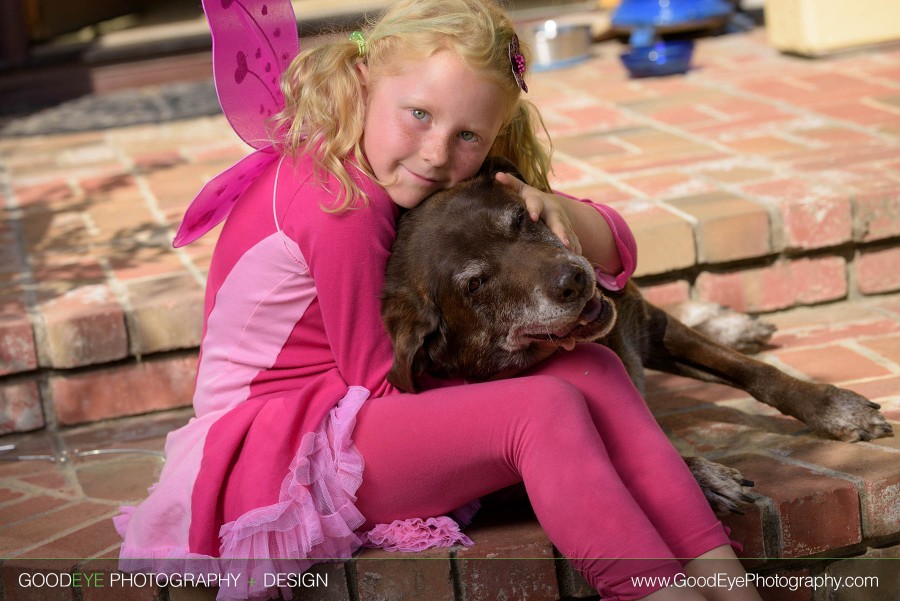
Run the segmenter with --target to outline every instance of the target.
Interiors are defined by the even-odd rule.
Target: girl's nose
[[[436,133],[426,137],[423,141],[421,151],[423,158],[430,164],[434,166],[441,166],[446,164],[449,158],[449,140],[444,136]]]

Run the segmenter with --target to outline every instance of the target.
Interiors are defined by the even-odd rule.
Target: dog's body
[[[598,290],[590,263],[568,250],[542,222],[531,222],[521,198],[500,184],[489,171],[453,188],[435,194],[400,219],[382,299],[382,314],[396,352],[389,380],[402,389],[415,390],[417,376],[428,373],[439,376],[484,380],[526,369],[541,359],[539,340],[564,343],[598,341],[616,351],[639,390],[643,393],[644,367],[737,387],[788,415],[796,417],[818,434],[847,441],[866,440],[890,434],[891,430],[875,404],[853,392],[825,384],[802,381],[721,344],[645,301],[633,283],[616,293]],[[696,457],[686,459],[716,511],[735,510],[750,499],[741,486],[749,484],[734,470]],[[749,338],[767,338],[772,331],[756,324],[760,329]]]

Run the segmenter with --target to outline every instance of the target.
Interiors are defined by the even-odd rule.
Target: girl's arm
[[[636,268],[637,250],[632,232],[620,215],[610,207],[565,195],[542,192],[507,173],[497,173],[497,180],[511,188],[523,197],[533,220],[542,219],[569,249],[586,257],[595,267],[599,281],[606,289],[621,290]]]

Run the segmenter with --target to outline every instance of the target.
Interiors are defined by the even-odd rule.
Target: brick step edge
[[[355,559],[339,563],[320,563],[303,574],[275,574],[293,591],[295,598],[311,601],[477,601],[495,599],[526,599],[530,601],[565,601],[575,599],[597,599],[596,593],[566,561],[553,554],[547,557],[485,558],[460,558],[460,548],[385,557],[383,552],[365,552]],[[750,571],[764,600],[790,599],[794,601],[847,600],[862,598],[886,599],[900,588],[900,576],[891,560],[900,556],[900,546],[896,540],[892,546],[870,547],[853,557],[802,560],[789,563],[774,560]],[[25,586],[29,583],[55,581],[72,582],[78,585],[57,587],[52,598],[93,601],[115,598],[120,601],[180,600],[191,593],[180,586],[166,586],[165,580],[122,575],[116,569],[117,559],[107,557],[87,560],[66,560],[6,559],[0,566],[0,589],[8,600],[39,601],[48,598],[47,586]],[[859,584],[856,588],[840,587],[837,582],[846,582],[849,577]]]

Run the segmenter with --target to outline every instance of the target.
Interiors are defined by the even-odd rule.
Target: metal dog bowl
[[[535,71],[541,71],[561,68],[572,65],[587,59],[590,55],[591,35],[591,24],[560,24],[553,20],[548,20],[533,27],[529,33],[528,40],[533,51],[533,58],[530,67]]]

